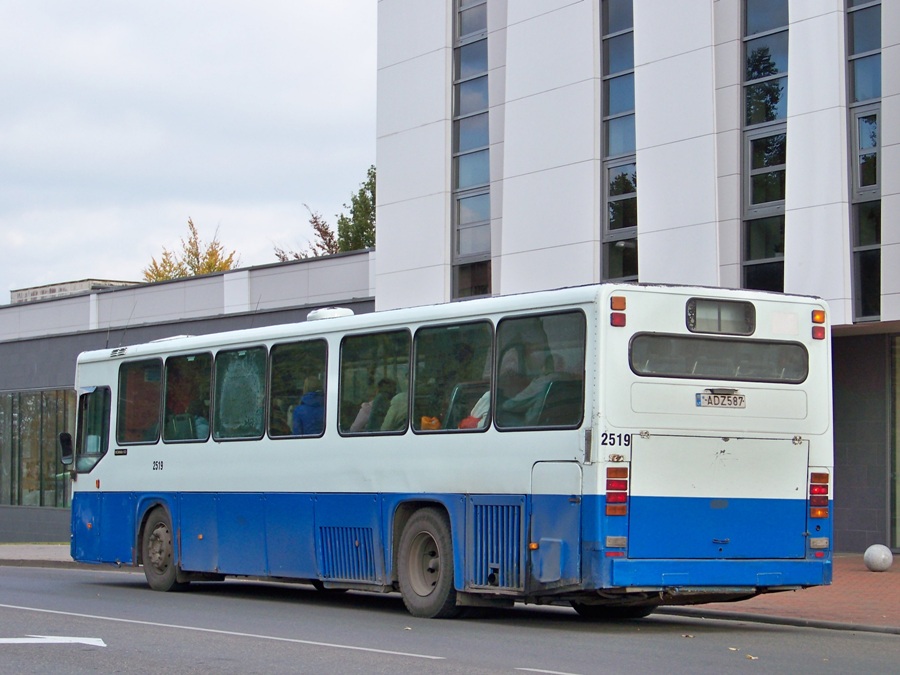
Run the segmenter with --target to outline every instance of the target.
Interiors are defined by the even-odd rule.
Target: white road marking
[[[256,634],[180,625],[102,616],[29,607],[0,604],[0,608],[28,611],[65,616],[139,625],[153,626],[158,627],[238,637],[243,637],[331,648],[358,651],[388,655],[434,660],[444,660],[446,657],[385,650],[348,645]]]
[[[43,636],[31,635],[24,638],[0,638],[0,644],[84,644],[92,646],[104,647],[108,646],[99,638],[74,637],[56,636]]]

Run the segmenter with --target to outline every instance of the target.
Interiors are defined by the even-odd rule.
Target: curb
[[[134,568],[130,565],[125,565],[117,566],[113,564],[94,564],[78,562],[73,560],[59,560],[37,559],[30,560],[24,559],[0,559],[0,567],[29,567],[63,569],[75,569],[87,571],[133,571],[140,568]]]
[[[744,612],[735,612],[719,610],[706,610],[699,608],[671,607],[660,607],[653,613],[674,616],[679,616],[698,619],[708,619],[749,622],[800,627],[835,630],[865,632],[900,635],[900,627],[858,624],[846,622],[817,620]]]

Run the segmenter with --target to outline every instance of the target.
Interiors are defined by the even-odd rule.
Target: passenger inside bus
[[[554,358],[551,354],[547,354],[544,358],[542,366],[538,374],[523,388],[508,398],[500,405],[500,409],[503,413],[501,420],[502,426],[530,426],[537,422],[550,383],[561,377],[560,372],[562,368],[557,369]]]
[[[488,390],[480,397],[471,410],[468,416],[459,422],[459,429],[480,429],[486,426],[490,410],[490,391]]]
[[[377,382],[376,393],[369,405],[369,412],[365,422],[365,431],[378,431],[381,429],[392,400],[396,394],[397,388],[396,382],[392,379],[388,378],[383,378]]]
[[[317,435],[321,433],[324,427],[324,397],[321,380],[314,376],[308,376],[304,381],[303,393],[299,403],[294,408],[292,414],[292,431],[294,435]]]
[[[398,431],[405,428],[408,420],[408,391],[401,391],[392,398],[381,427],[381,431]]]

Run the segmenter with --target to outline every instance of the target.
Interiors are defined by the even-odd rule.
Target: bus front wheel
[[[459,615],[461,610],[456,604],[456,591],[454,586],[453,549],[450,524],[446,513],[433,509],[421,509],[412,516],[405,526],[399,543],[398,574],[399,587],[406,607],[413,616],[424,618],[452,618]]]
[[[177,568],[175,562],[171,519],[167,511],[163,508],[157,507],[151,511],[145,525],[142,540],[142,562],[145,576],[149,586],[154,590],[163,591],[179,590],[187,586],[187,582],[177,582]]]

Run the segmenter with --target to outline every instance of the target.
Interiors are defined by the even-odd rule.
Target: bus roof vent
[[[307,321],[313,321],[325,319],[353,316],[354,314],[353,310],[349,308],[339,307],[327,307],[311,311],[307,316]]]
[[[125,356],[127,349],[126,347],[116,348],[112,349],[110,354],[110,358],[115,358]]]

